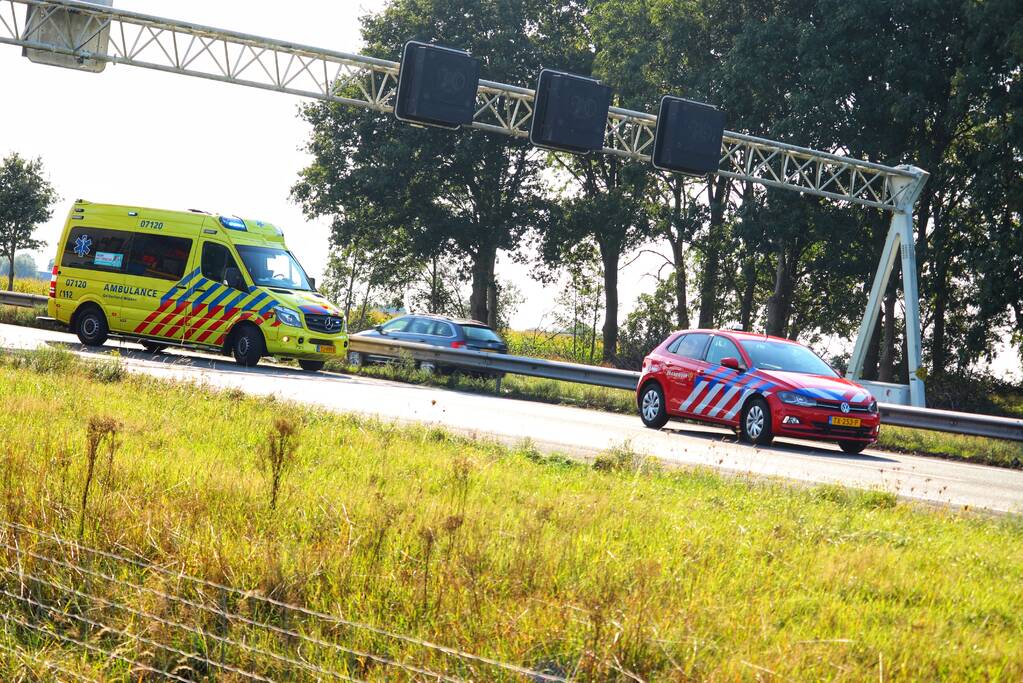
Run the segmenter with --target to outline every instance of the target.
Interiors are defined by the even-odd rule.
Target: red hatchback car
[[[841,376],[811,350],[790,340],[743,332],[712,330],[692,330],[672,334],[644,359],[637,395],[640,416],[647,427],[660,428],[671,418],[684,418],[725,425],[738,430],[740,438],[759,445],[768,445],[776,435],[837,442],[846,453],[858,453],[877,440],[880,421],[876,400],[867,390]]]

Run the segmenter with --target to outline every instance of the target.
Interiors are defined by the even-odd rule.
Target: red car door
[[[666,401],[668,413],[684,414],[688,399],[693,393],[697,375],[704,370],[706,364],[702,360],[710,335],[703,333],[688,333],[668,347],[665,372],[667,386]]]
[[[723,366],[720,362],[725,358],[733,358],[742,363],[742,358],[735,344],[725,336],[715,335],[706,350],[704,375],[697,377],[704,381],[704,388],[691,404],[688,411],[692,416],[707,419],[722,419],[724,415],[723,409],[731,403],[741,390],[740,371]]]

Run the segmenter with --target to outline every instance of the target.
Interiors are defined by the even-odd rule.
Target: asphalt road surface
[[[88,358],[101,358],[117,348],[127,370],[163,378],[199,382],[222,388],[237,388],[254,395],[269,395],[340,411],[354,412],[390,420],[442,426],[456,432],[495,438],[508,444],[530,439],[539,448],[588,458],[617,445],[629,444],[637,453],[655,456],[670,465],[703,466],[743,476],[780,478],[811,484],[830,483],[892,492],[904,498],[958,507],[982,508],[1003,513],[1023,513],[1023,472],[1019,471],[870,450],[858,455],[845,455],[834,445],[779,438],[771,448],[757,448],[738,443],[731,431],[674,422],[658,432],[644,428],[638,417],[404,384],[363,377],[330,373],[308,374],[292,368],[262,364],[256,368],[244,368],[219,357],[177,351],[150,355],[136,345],[111,341],[102,349],[85,349],[72,334],[0,325],[0,348],[33,348],[46,344],[65,347]]]

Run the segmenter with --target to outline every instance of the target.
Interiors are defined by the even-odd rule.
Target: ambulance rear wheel
[[[246,325],[237,330],[233,336],[231,347],[232,353],[237,363],[246,367],[252,367],[257,365],[260,359],[264,354],[264,342],[261,334],[256,328]]]
[[[99,308],[93,305],[89,306],[77,314],[75,324],[75,331],[82,344],[89,346],[102,346],[107,340],[109,331],[108,324],[104,314]]]
[[[317,372],[323,369],[325,365],[325,361],[309,360],[299,360],[298,362],[302,370],[309,372]]]

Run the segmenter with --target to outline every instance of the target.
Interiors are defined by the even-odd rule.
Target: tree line
[[[1023,163],[1023,6],[1016,0],[861,0],[598,0],[554,3],[540,0],[394,0],[380,13],[361,20],[367,54],[395,60],[407,39],[465,48],[482,60],[485,79],[530,86],[543,67],[596,76],[613,87],[617,106],[653,112],[662,94],[675,94],[718,105],[727,112],[729,129],[890,165],[913,163],[931,172],[915,215],[927,362],[933,374],[962,370],[983,359],[1010,335],[1017,349],[1023,337]],[[468,130],[456,133],[411,127],[382,114],[329,103],[305,105],[300,114],[313,126],[307,147],[313,158],[291,191],[308,215],[332,220],[333,281],[352,308],[383,303],[398,306],[414,289],[424,309],[443,311],[462,278],[470,289],[460,311],[496,326],[503,287],[494,274],[499,252],[532,262],[535,276],[551,283],[589,268],[601,281],[587,286],[602,294],[602,360],[630,364],[671,328],[734,326],[811,342],[854,335],[887,232],[888,214],[715,176],[702,179],[656,172],[640,164],[602,155],[578,156],[541,151],[518,139]],[[893,276],[867,360],[867,377],[905,381],[899,278]],[[643,248],[655,248],[668,259],[660,280],[626,320],[619,321],[618,275],[625,258]]]

